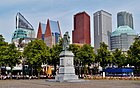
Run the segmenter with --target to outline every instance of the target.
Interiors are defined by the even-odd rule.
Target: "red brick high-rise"
[[[74,30],[72,32],[72,43],[88,44],[91,44],[90,27],[90,17],[86,12],[82,12],[80,13],[76,13],[78,14],[74,15]]]

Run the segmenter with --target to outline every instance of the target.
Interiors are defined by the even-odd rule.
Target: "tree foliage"
[[[138,67],[140,66],[140,42],[139,38],[135,38],[135,43],[134,41],[133,45],[131,45],[127,53],[128,53],[128,63],[133,66]]]
[[[77,58],[80,59],[80,60],[83,64],[84,65],[93,63],[95,60],[95,56],[93,47],[91,45],[85,44],[86,45],[82,45],[84,46],[80,48],[77,53]]]
[[[99,63],[100,61],[100,64],[103,68],[104,70],[105,66],[108,66],[106,65],[112,63],[112,57],[111,53],[107,48],[108,46],[103,42],[100,43],[100,47],[101,48],[97,49],[97,54],[98,52],[97,57],[98,58],[96,58]]]
[[[50,55],[49,51],[49,47],[47,47],[45,43],[41,40],[35,39],[37,40],[32,41],[29,43],[28,44],[24,49],[23,55],[24,53],[24,58],[26,58],[26,61],[29,65],[30,66],[35,69],[37,70],[38,74],[40,73],[41,69],[42,62],[43,63],[47,63],[48,60]]]
[[[50,54],[51,54],[49,62],[49,64],[54,65],[54,72],[57,72],[56,71],[56,66],[59,65],[59,59],[60,57],[59,56],[62,51],[62,40],[60,40],[58,44],[54,45],[50,50]],[[56,73],[54,73],[54,74],[55,74]]]
[[[4,66],[5,62],[6,54],[5,52],[8,46],[8,43],[3,40],[5,40],[1,34],[0,37],[0,66],[4,65],[2,66]]]
[[[1,43],[6,41],[3,40],[5,40],[1,34],[0,35],[0,41]]]
[[[17,66],[15,65],[20,63],[20,57],[19,59],[20,54],[16,47],[15,48],[15,44],[14,43],[10,44],[8,44],[8,43],[4,41],[4,39],[2,35],[0,35],[0,66],[7,66],[11,67],[11,72],[12,74],[12,70],[14,66]],[[12,76],[11,77],[12,79]]]
[[[9,44],[5,52],[5,56],[6,55],[4,59],[6,65],[11,67],[11,71],[13,67],[17,65],[15,64],[19,64],[20,62],[20,53],[15,46],[15,44],[13,43],[11,44]]]
[[[126,58],[125,54],[121,53],[123,52],[117,48],[117,50],[116,48],[114,52],[113,53],[113,62],[112,60],[113,64],[118,65],[118,67],[122,67],[122,66],[126,65]]]
[[[69,50],[73,52],[74,54],[74,61],[75,65],[79,64],[80,60],[77,56],[77,54],[80,48],[80,46],[75,44],[71,44],[69,47]]]

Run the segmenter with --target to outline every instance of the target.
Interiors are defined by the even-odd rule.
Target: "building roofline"
[[[16,17],[20,15],[32,28],[28,28],[28,29],[33,30],[35,29],[33,27],[27,19],[25,19],[25,18],[19,11],[16,15]],[[16,26],[17,26],[17,25],[16,24]],[[21,28],[22,28],[22,27],[21,26]]]
[[[76,13],[74,16],[80,15],[81,14],[85,14],[90,17],[90,16],[87,12],[83,11],[83,12]]]
[[[125,11],[121,11],[116,14],[124,13],[127,13],[132,14],[132,13]]]
[[[100,10],[96,12],[95,11],[94,15],[97,13],[102,12],[106,13],[112,16],[112,14],[104,10]]]

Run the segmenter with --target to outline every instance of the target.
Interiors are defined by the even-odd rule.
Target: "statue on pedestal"
[[[73,55],[72,51],[67,50],[69,49],[70,41],[70,37],[68,33],[69,32],[66,32],[63,37],[62,42],[63,51],[61,52],[59,56],[60,56],[60,61],[58,74],[56,75],[55,80],[60,82],[74,80],[78,80],[78,76],[76,75],[75,74],[75,69],[73,64],[74,60],[73,61],[74,57],[74,53]]]

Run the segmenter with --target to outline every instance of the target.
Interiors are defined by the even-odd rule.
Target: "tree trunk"
[[[56,65],[56,64],[54,64],[54,75],[56,75],[56,70],[57,72]]]
[[[42,68],[40,67],[42,66],[38,67],[37,66],[37,71],[38,75],[37,73],[38,79],[40,79],[40,73]]]
[[[40,72],[38,72],[38,79],[40,79]]]
[[[13,68],[11,66],[10,73],[10,79],[12,79],[12,74]]]

